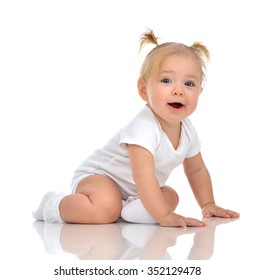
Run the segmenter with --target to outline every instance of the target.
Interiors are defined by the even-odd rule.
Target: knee
[[[121,203],[116,203],[106,203],[100,207],[97,213],[97,217],[98,223],[111,223],[115,222],[120,218],[121,208]]]
[[[164,196],[166,201],[171,208],[173,212],[175,210],[179,203],[179,197],[177,193],[173,188],[166,186],[161,189],[161,190]]]

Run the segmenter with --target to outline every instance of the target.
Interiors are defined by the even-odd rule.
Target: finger
[[[181,226],[183,229],[187,229],[187,224],[184,222],[183,221]]]
[[[187,226],[202,227],[206,225],[206,223],[202,221],[195,219],[191,218],[187,218],[186,221]]]
[[[239,213],[236,212],[231,210],[225,209],[226,214],[229,215],[230,218],[236,218],[240,216]]]
[[[202,210],[202,213],[203,217],[208,218],[210,218],[212,216],[209,210],[205,208]]]
[[[229,218],[234,217],[233,213],[229,210],[223,209],[224,208],[220,208],[216,211],[215,216],[225,218]]]
[[[175,226],[180,227],[184,229],[188,228],[187,227],[187,225],[185,219],[186,218],[180,217],[175,221]]]
[[[186,229],[188,225],[189,225],[187,221],[188,219],[184,217],[180,216],[181,217],[177,217],[179,218],[175,220],[175,226],[180,227],[184,229]]]

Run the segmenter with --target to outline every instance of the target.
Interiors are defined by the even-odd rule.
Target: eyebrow
[[[173,71],[171,71],[169,70],[170,71],[165,70],[159,73],[160,75],[165,74],[177,74]],[[195,79],[199,81],[198,77],[195,75],[189,74],[185,76],[189,77],[187,78]]]

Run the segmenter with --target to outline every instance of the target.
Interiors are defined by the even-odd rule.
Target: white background
[[[3,225],[10,229],[9,223],[15,223],[31,230],[32,219],[31,212],[45,192],[51,190],[68,192],[70,183],[74,170],[81,161],[96,149],[105,144],[108,139],[134,116],[144,106],[135,88],[142,56],[138,57],[138,42],[140,34],[148,27],[153,29],[156,35],[164,41],[175,41],[190,44],[198,40],[207,45],[211,53],[211,62],[208,69],[207,80],[198,108],[191,118],[199,133],[202,143],[202,152],[213,179],[216,200],[219,205],[241,212],[244,217],[248,217],[254,200],[251,194],[254,183],[253,172],[254,144],[254,105],[254,65],[255,61],[253,31],[255,24],[252,1],[161,0],[121,1],[117,0],[71,1],[0,1],[0,182],[1,186],[0,213]],[[200,218],[200,212],[180,168],[172,174],[169,183],[179,192],[180,200],[179,213]],[[15,238],[13,228],[2,235],[8,238]],[[6,239],[2,238],[1,242],[6,243]]]

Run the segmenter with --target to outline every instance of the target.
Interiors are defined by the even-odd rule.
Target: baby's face
[[[196,108],[199,96],[202,90],[201,84],[202,72],[200,61],[197,58],[190,54],[186,54],[180,55],[175,54],[165,58],[160,65],[158,73],[156,77],[149,80],[146,85],[146,97],[145,99],[150,107],[159,118],[162,121],[168,124],[179,122],[193,113]]]

